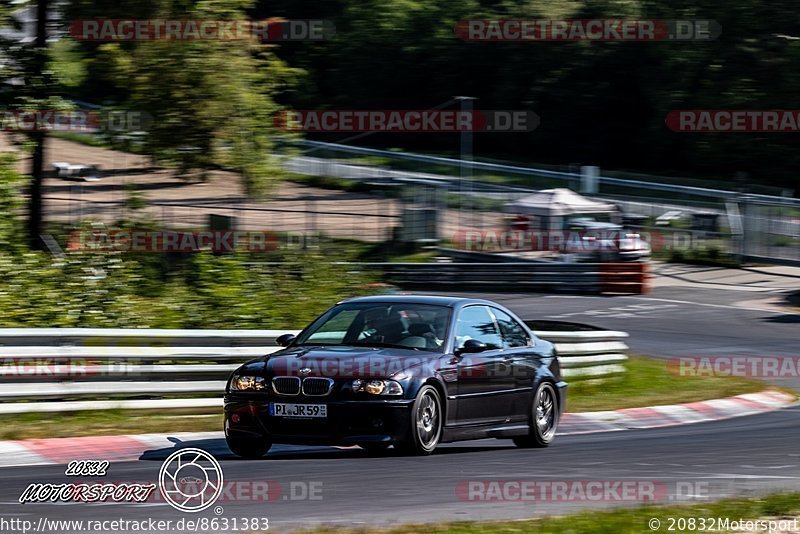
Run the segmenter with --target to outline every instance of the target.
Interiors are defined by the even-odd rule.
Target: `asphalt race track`
[[[760,493],[777,489],[800,489],[800,426],[796,424],[800,409],[795,407],[763,415],[671,428],[559,437],[553,447],[543,450],[516,450],[508,440],[487,440],[445,445],[433,456],[421,458],[393,457],[368,458],[362,450],[285,447],[256,462],[232,458],[222,439],[182,444],[200,447],[219,456],[228,486],[248,488],[252,480],[268,480],[282,489],[271,501],[250,498],[245,489],[243,496],[219,500],[223,517],[269,517],[271,527],[293,528],[318,523],[333,523],[345,525],[384,524],[452,520],[510,519],[573,511],[587,506],[598,507],[636,503],[592,502],[482,502],[465,500],[456,493],[466,480],[522,480],[597,481],[618,480],[651,482],[667,490],[660,503]],[[5,516],[87,519],[145,518],[178,519],[187,515],[162,504],[26,504],[22,507],[15,501],[30,482],[67,482],[63,466],[5,468],[3,472],[0,513]],[[139,462],[111,463],[107,481],[155,482],[161,462],[172,450],[150,451]],[[321,488],[317,501],[292,497],[292,486]],[[197,515],[215,516],[211,508]]]
[[[206,449],[219,459],[231,492],[215,503],[223,508],[219,517],[268,517],[272,528],[282,530],[323,523],[353,526],[452,520],[508,519],[569,512],[583,508],[637,504],[612,498],[593,501],[579,498],[484,502],[473,500],[462,490],[469,481],[635,481],[653,483],[659,488],[657,502],[685,502],[788,489],[800,490],[800,406],[765,414],[671,428],[561,436],[549,450],[520,450],[506,440],[485,440],[444,445],[433,456],[420,458],[388,456],[372,458],[359,449],[276,447],[264,460],[246,461],[232,457],[222,439],[175,444]],[[649,296],[607,298],[593,297],[495,295],[499,300],[524,317],[582,322],[630,332],[633,351],[665,357],[688,355],[797,355],[798,316],[735,303],[753,295],[665,288]],[[139,504],[17,504],[17,499],[29,483],[76,482],[64,476],[64,466],[22,466],[3,469],[0,490],[0,516],[37,520],[40,516],[62,519],[175,519],[217,516],[213,507],[198,514],[180,513],[162,502]],[[156,482],[161,462],[175,449],[149,451],[137,462],[112,463],[104,482]],[[262,491],[255,497],[250,494],[254,482],[270,481],[267,499]],[[782,385],[798,387],[800,380],[791,378]]]
[[[705,290],[693,288],[660,288],[649,295],[603,297],[544,295],[536,297],[527,296],[488,294],[482,295],[502,303],[526,319],[541,319],[585,323],[608,329],[630,332],[629,344],[632,353],[668,358],[686,356],[800,356],[800,316],[756,302],[771,295],[721,290]],[[769,380],[779,386],[800,390],[800,377]]]

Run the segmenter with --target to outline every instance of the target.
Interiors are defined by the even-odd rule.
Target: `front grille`
[[[300,393],[301,385],[300,377],[274,377],[272,380],[273,389],[277,395],[291,395],[295,396]]]
[[[331,392],[334,383],[333,379],[325,378],[310,377],[303,380],[302,387],[303,394],[307,396],[323,396],[327,395]]]

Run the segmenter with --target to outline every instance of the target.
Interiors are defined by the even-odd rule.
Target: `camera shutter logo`
[[[198,512],[204,510],[216,502],[222,492],[224,480],[221,466],[213,456],[204,450],[193,448],[186,448],[177,451],[170,455],[162,464],[159,474],[159,486],[164,499],[175,509],[186,512]]]

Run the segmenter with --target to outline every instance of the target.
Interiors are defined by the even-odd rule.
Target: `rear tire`
[[[549,382],[542,382],[538,387],[534,395],[530,411],[529,434],[513,438],[514,444],[521,448],[541,448],[548,447],[554,440],[559,420],[558,400],[554,386]]]
[[[412,455],[429,455],[434,451],[442,436],[443,415],[441,398],[436,388],[426,384],[420,390],[413,405],[411,412],[411,422],[410,437],[406,440],[395,443],[395,447],[401,454]]]
[[[268,452],[272,445],[271,442],[265,439],[260,439],[249,437],[234,436],[226,435],[226,441],[230,450],[236,455],[248,459],[257,459],[262,457]]]

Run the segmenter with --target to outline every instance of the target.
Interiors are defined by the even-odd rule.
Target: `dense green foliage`
[[[256,195],[266,192],[279,174],[277,165],[271,158],[275,134],[272,119],[278,108],[272,97],[294,77],[294,72],[267,47],[253,40],[220,41],[210,40],[167,40],[136,42],[75,42],[66,40],[53,46],[51,66],[65,93],[73,97],[98,103],[106,107],[148,114],[141,151],[153,156],[159,164],[175,166],[181,173],[223,166],[240,172],[249,193]],[[106,1],[78,1],[67,4],[67,20],[102,18],[241,20],[248,18],[249,0],[221,0],[193,3],[175,1],[122,3]]]
[[[78,0],[68,4],[68,19],[126,17],[327,19],[337,27],[331,40],[266,45],[248,41],[104,43],[62,41],[54,46],[52,68],[64,94],[85,100],[149,112],[155,118],[146,149],[164,162],[174,162],[183,169],[221,164],[242,170],[252,192],[265,190],[276,171],[268,157],[282,134],[277,133],[270,118],[278,108],[426,109],[461,95],[475,96],[477,109],[533,109],[542,119],[534,133],[476,135],[475,154],[554,164],[597,164],[604,168],[731,179],[738,174],[740,181],[796,188],[792,167],[800,162],[792,134],[679,134],[665,128],[666,113],[678,109],[794,109],[800,79],[792,67],[800,55],[794,3],[735,0],[731,2],[643,0],[545,0],[541,2],[480,0],[323,0],[311,3],[288,0],[215,0],[196,4],[174,1],[117,3],[106,0]],[[702,42],[464,42],[455,36],[455,23],[467,18],[637,18],[717,21],[723,29],[719,39]],[[389,135],[366,136],[358,142],[438,152],[459,150],[457,134]]]
[[[22,199],[18,192],[23,179],[14,169],[16,158],[11,154],[0,154],[0,251],[10,251],[17,250],[19,246],[19,236],[22,232],[21,221],[15,215],[21,207]]]
[[[27,251],[19,238],[19,220],[10,216],[18,207],[21,178],[14,170],[14,157],[4,155],[0,160],[0,227],[0,327],[68,327],[237,328],[297,328],[343,297],[366,292],[364,284],[371,280],[356,274],[342,275],[341,268],[329,261],[353,259],[355,252],[345,246],[326,252],[278,250],[260,257],[244,254],[216,256],[208,252],[180,255],[137,253],[68,253],[63,259],[44,253]]]
[[[283,255],[281,263],[267,266],[247,266],[248,256],[215,256],[209,253],[197,253],[173,263],[160,256],[141,254],[136,258],[115,254],[68,254],[66,258],[57,260],[44,253],[0,254],[0,327],[94,327],[207,328],[298,328],[341,298],[364,292],[364,278],[352,275],[343,276],[338,268],[308,254],[301,256]]]
[[[663,123],[668,112],[677,109],[796,109],[800,78],[794,66],[800,57],[796,3],[783,1],[735,0],[723,2],[708,0],[545,0],[541,1],[449,0],[344,0],[307,3],[290,0],[260,1],[259,15],[329,17],[338,29],[334,40],[317,45],[296,44],[279,47],[277,55],[307,73],[295,91],[280,99],[300,109],[329,108],[429,108],[457,95],[477,96],[476,109],[531,109],[541,117],[541,126],[530,134],[476,134],[475,155],[497,155],[554,164],[595,164],[606,168],[732,179],[738,171],[749,173],[741,180],[797,189],[794,169],[800,161],[796,137],[790,133],[687,134],[670,132]],[[621,18],[714,19],[722,26],[722,36],[709,42],[619,42],[531,43],[465,42],[455,37],[453,27],[458,20],[469,18]],[[458,150],[458,135],[378,135],[358,141],[425,150]]]
[[[235,19],[279,17],[328,19],[337,27],[334,37],[328,41],[269,44],[247,41],[75,42],[64,38],[52,46],[50,67],[43,74],[30,70],[31,58],[20,60],[19,68],[5,68],[3,77],[19,76],[26,80],[24,94],[46,85],[48,93],[151,114],[153,121],[143,149],[164,164],[173,164],[182,171],[220,165],[240,170],[251,193],[265,192],[280,173],[270,156],[285,134],[276,131],[271,117],[281,108],[430,108],[461,94],[477,97],[477,108],[534,110],[542,119],[539,128],[532,133],[476,135],[475,154],[555,164],[596,164],[606,168],[730,179],[797,189],[793,169],[800,161],[792,134],[678,134],[667,129],[663,120],[674,109],[793,109],[800,80],[792,66],[800,57],[799,34],[793,2],[682,0],[545,0],[541,2],[480,0],[326,0],[310,3],[291,0],[213,0],[196,3],[167,0],[122,3],[105,0],[74,0],[65,4],[65,21],[86,18],[174,18]],[[723,31],[719,39],[703,42],[464,42],[455,36],[454,24],[466,18],[638,18],[718,21]],[[378,134],[358,142],[433,151],[457,151],[459,138],[453,134],[395,135]],[[27,57],[14,47],[3,51],[11,57]],[[11,99],[19,101],[22,94],[14,91]]]

